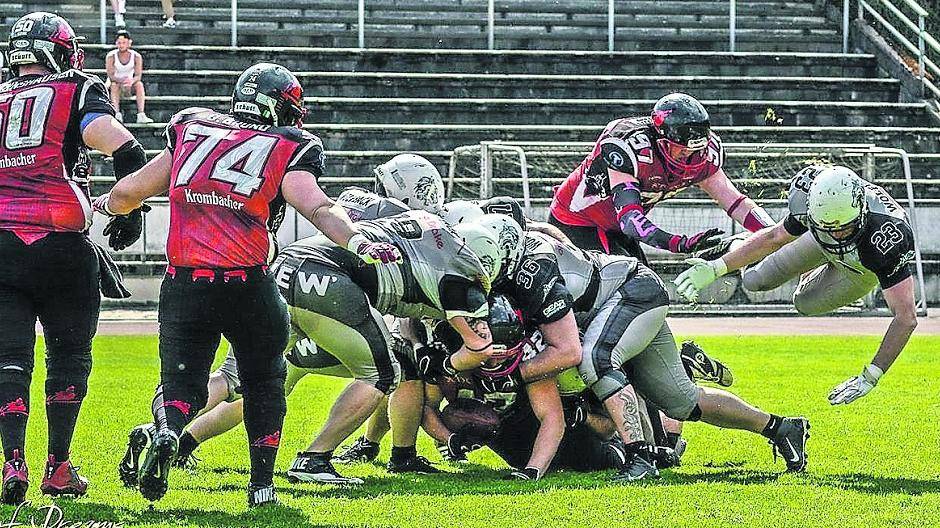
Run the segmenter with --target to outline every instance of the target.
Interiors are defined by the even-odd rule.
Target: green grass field
[[[896,366],[872,394],[848,407],[830,408],[825,397],[833,386],[860,370],[877,345],[877,338],[837,337],[743,337],[701,337],[702,345],[735,369],[735,392],[772,413],[806,415],[812,422],[808,473],[798,475],[783,474],[783,460],[775,462],[764,438],[746,433],[721,431],[703,424],[690,424],[685,431],[690,444],[682,466],[652,484],[624,485],[608,483],[609,474],[555,473],[536,483],[501,482],[504,466],[487,450],[471,454],[471,465],[444,468],[454,474],[417,477],[391,476],[380,465],[354,465],[344,471],[365,479],[367,484],[354,490],[322,485],[291,486],[280,476],[277,482],[283,507],[248,513],[245,503],[248,459],[241,428],[199,449],[203,462],[192,475],[179,470],[171,475],[171,492],[153,508],[134,491],[122,488],[114,469],[123,453],[127,430],[149,418],[149,406],[158,371],[156,337],[101,337],[96,340],[94,371],[73,447],[73,459],[92,483],[89,495],[77,501],[57,500],[68,522],[110,521],[129,526],[427,526],[534,527],[635,526],[652,527],[831,526],[940,526],[940,435],[937,430],[940,398],[940,337],[915,337]],[[319,428],[344,380],[311,376],[291,395],[278,466],[281,473]],[[44,410],[34,403],[27,448],[33,483],[28,495],[36,507],[50,504],[38,491],[45,450]],[[418,450],[433,460],[439,459],[429,439],[422,434]],[[38,366],[32,401],[42,402],[42,370]],[[0,527],[9,527],[13,509],[0,509]],[[28,524],[31,510],[20,513],[17,522]],[[387,444],[380,459],[387,460]]]

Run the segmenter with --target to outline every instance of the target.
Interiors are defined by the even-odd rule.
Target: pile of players
[[[254,506],[276,503],[273,476],[288,394],[308,372],[350,378],[319,433],[286,471],[291,481],[362,484],[337,472],[333,463],[375,460],[382,436],[391,431],[390,472],[435,473],[441,471],[415,451],[419,428],[437,440],[443,459],[462,462],[473,449],[488,445],[512,467],[506,478],[536,480],[552,469],[614,470],[615,480],[642,481],[677,463],[685,447],[681,423],[700,420],[719,427],[746,430],[766,437],[792,472],[806,468],[809,422],[760,411],[724,389],[696,385],[695,379],[730,386],[731,372],[691,342],[677,346],[666,321],[670,301],[665,286],[647,262],[639,243],[697,257],[675,281],[679,294],[693,301],[720,276],[741,268],[746,289],[770,289],[803,274],[793,302],[802,313],[822,313],[854,301],[879,284],[895,317],[873,362],[830,394],[832,404],[848,403],[869,392],[901,351],[916,323],[911,275],[912,233],[902,208],[881,189],[842,167],[810,166],[795,176],[789,191],[789,214],[779,224],[735,188],[721,169],[723,150],[703,106],[687,94],[669,94],[656,103],[650,117],[616,119],[605,128],[591,153],[556,192],[547,223],[534,221],[510,198],[445,203],[441,176],[430,162],[413,154],[400,154],[375,169],[375,189],[348,188],[334,202],[316,184],[325,163],[321,140],[303,130],[303,90],[295,75],[275,64],[255,64],[235,84],[229,113],[193,107],[178,112],[166,126],[166,148],[148,162],[139,143],[117,122],[100,80],[80,72],[81,52],[70,26],[55,14],[33,13],[16,22],[10,36],[12,80],[0,86],[0,110],[8,122],[3,154],[14,161],[0,171],[0,259],[18,264],[0,274],[0,428],[6,460],[0,498],[8,504],[23,501],[29,481],[23,453],[35,318],[46,326],[49,459],[41,488],[44,493],[83,496],[88,485],[70,462],[68,448],[90,369],[99,287],[109,296],[127,296],[108,254],[86,239],[92,209],[112,218],[105,232],[115,250],[136,242],[145,199],[168,192],[170,204],[168,262],[159,303],[161,379],[152,404],[153,421],[133,429],[119,471],[121,479],[152,501],[167,493],[173,467],[195,467],[197,445],[245,421],[251,464],[247,503]],[[667,233],[646,216],[654,204],[696,184],[753,236],[723,238],[715,228],[691,236]],[[117,182],[110,193],[88,201],[86,146],[113,156]],[[273,240],[288,203],[322,233],[277,250]],[[215,373],[208,372],[222,335],[231,343],[227,360]],[[338,455],[333,452],[368,420],[366,433]]]

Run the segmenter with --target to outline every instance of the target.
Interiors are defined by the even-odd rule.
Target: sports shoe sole
[[[292,483],[304,482],[307,483],[318,483],[344,485],[360,485],[364,483],[364,480],[354,477],[344,477],[328,473],[310,473],[287,470],[287,480]]]
[[[140,492],[147,500],[156,501],[163,497],[168,489],[168,474],[175,456],[175,450],[172,442],[157,443],[161,439],[157,439],[151,446],[140,468],[140,474],[138,486]]]
[[[125,487],[133,488],[137,487],[139,470],[139,458],[145,449],[149,440],[149,436],[144,430],[139,427],[135,427],[128,435],[128,444],[126,452],[118,467],[119,475]]]
[[[2,493],[0,493],[0,503],[17,506],[25,501],[28,486],[28,481],[23,480],[16,478],[12,478],[2,484]]]
[[[41,486],[41,490],[42,494],[54,497],[79,498],[87,494],[87,488],[84,490],[79,490],[72,488],[60,488],[49,486]]]

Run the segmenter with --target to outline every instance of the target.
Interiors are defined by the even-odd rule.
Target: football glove
[[[563,399],[563,410],[567,429],[574,429],[586,422],[590,407],[586,399],[581,396]]]
[[[483,392],[488,394],[501,393],[512,393],[517,391],[524,383],[517,369],[508,375],[495,377],[481,376],[477,378],[478,383]]]
[[[679,274],[673,281],[676,286],[676,290],[678,294],[686,299],[690,302],[696,302],[700,291],[715,281],[719,277],[727,273],[727,267],[722,259],[708,261],[698,258],[690,258],[685,260],[691,267]]]
[[[712,228],[691,236],[682,235],[679,240],[676,249],[676,253],[693,253],[713,247],[721,242],[721,236],[724,232],[716,228]]]
[[[479,449],[483,446],[484,441],[471,433],[470,429],[466,424],[459,430],[451,434],[448,438],[446,445],[448,455],[444,458],[459,460],[466,457],[464,455],[475,450]]]
[[[399,249],[391,243],[385,242],[372,242],[360,233],[355,233],[349,240],[347,244],[347,250],[356,254],[361,260],[367,264],[389,264],[401,262],[402,257]]]
[[[517,480],[532,481],[539,480],[540,476],[540,472],[538,468],[530,467],[525,467],[527,468],[514,470],[504,477],[503,480]]]
[[[451,353],[444,344],[437,341],[415,348],[415,358],[418,370],[424,379],[432,381],[438,380],[443,377],[452,377],[457,375],[458,371],[453,367],[450,357]]]
[[[725,255],[746,239],[752,233],[746,232],[736,234],[722,238],[718,242],[718,243],[706,249],[698,251],[693,254],[694,257],[706,260],[715,260]]]
[[[879,379],[884,373],[880,368],[872,364],[868,364],[860,374],[849,379],[836,387],[828,396],[829,401],[831,405],[848,404],[868,394],[876,385]]]

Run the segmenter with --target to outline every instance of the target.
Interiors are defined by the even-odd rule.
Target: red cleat
[[[2,492],[0,492],[0,502],[10,505],[18,505],[24,502],[28,485],[28,472],[25,460],[21,456],[19,450],[14,450],[14,458],[6,462],[3,467],[2,478]]]
[[[87,494],[88,481],[79,475],[76,467],[71,464],[70,459],[58,463],[50,453],[46,466],[44,477],[41,486],[41,490],[43,494],[55,496],[64,496],[79,497]]]

